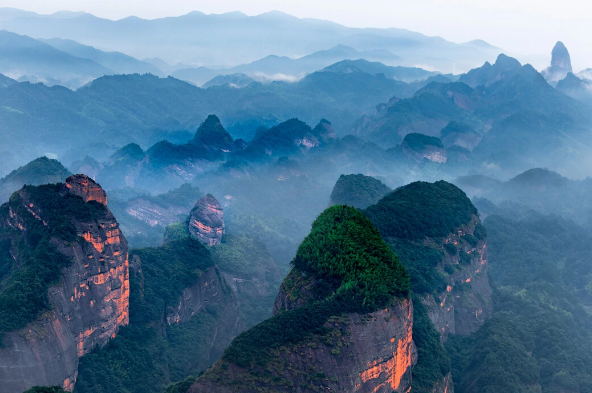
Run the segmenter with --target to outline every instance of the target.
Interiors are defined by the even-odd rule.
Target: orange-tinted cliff
[[[98,346],[106,344],[109,339],[116,336],[118,328],[129,323],[129,270],[127,241],[120,231],[117,221],[106,206],[107,196],[100,186],[83,174],[69,177],[59,192],[64,198],[74,195],[83,198],[85,202],[105,205],[92,220],[79,221],[72,216],[71,220],[79,240],[74,242],[52,237],[51,242],[56,250],[71,260],[71,264],[62,270],[59,281],[50,288],[48,295],[52,311],[41,315],[24,329],[7,333],[5,337],[5,346],[0,349],[0,384],[6,393],[19,393],[35,385],[60,385],[71,392],[76,381],[78,358]],[[50,227],[53,223],[46,217],[48,213],[39,208],[24,188],[18,195],[18,202],[25,206],[24,210],[10,205],[8,225],[22,233],[27,232],[26,219],[18,212],[25,212]]]

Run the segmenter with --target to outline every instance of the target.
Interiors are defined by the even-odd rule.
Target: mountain
[[[488,280],[487,236],[478,216],[476,208],[459,188],[443,180],[434,183],[416,182],[403,186],[388,194],[377,203],[363,211],[380,232],[382,237],[399,258],[409,273],[414,297],[414,321],[413,336],[419,352],[418,362],[412,372],[414,392],[446,392],[452,390],[449,355],[440,344],[458,336],[466,336],[478,330],[493,312],[492,291]]]
[[[192,385],[188,392],[215,392],[250,391],[257,387],[271,388],[275,391],[292,391],[295,384],[307,393],[321,389],[339,391],[381,392],[406,391],[411,383],[411,368],[417,359],[412,336],[413,316],[408,277],[399,261],[384,243],[371,223],[353,207],[335,206],[324,211],[313,224],[311,231],[300,246],[293,262],[294,268],[282,285],[274,307],[274,316],[238,336],[226,351],[221,359]],[[387,285],[373,286],[379,280]],[[330,247],[334,253],[322,252]]]
[[[239,13],[216,14],[206,15],[200,12],[192,12],[187,15],[146,20],[136,17],[130,17],[115,21],[104,19],[88,14],[63,19],[45,18],[39,15],[16,15],[12,18],[0,21],[0,28],[20,34],[47,39],[55,37],[72,40],[107,51],[118,51],[140,59],[158,57],[170,64],[184,63],[210,67],[215,65],[227,68],[252,62],[270,55],[298,58],[309,54],[338,46],[336,51],[345,52],[339,45],[350,47],[361,53],[360,57],[380,61],[395,60],[394,54],[401,59],[397,65],[408,66],[423,64],[446,73],[456,69],[466,70],[493,58],[500,52],[497,48],[481,45],[456,44],[437,37],[431,37],[401,29],[371,29],[349,28],[332,22],[310,19],[301,19],[279,12],[271,12],[255,16],[249,16]],[[218,37],[213,42],[209,37]]]
[[[41,157],[13,171],[0,180],[0,203],[7,202],[12,193],[18,190],[24,185],[37,185],[62,182],[67,178],[72,175],[69,170],[64,167],[59,161],[45,157]]]
[[[471,337],[456,337],[445,344],[452,358],[454,387],[455,392],[518,391],[522,392],[584,390],[591,384],[590,351],[592,340],[589,329],[590,317],[586,310],[590,295],[582,287],[588,276],[591,264],[588,252],[589,231],[570,221],[554,215],[544,215],[514,204],[500,204],[498,214],[487,217],[484,223],[488,236],[489,247],[488,252],[490,282],[494,288],[494,315]],[[551,330],[556,334],[548,335]]]
[[[447,153],[440,139],[422,134],[414,133],[410,133],[405,136],[401,145],[402,151],[418,162],[420,162],[426,159],[433,162],[444,163],[447,161]]]
[[[352,174],[350,175],[341,175],[335,184],[331,194],[329,205],[348,205],[359,209],[363,209],[378,202],[385,194],[392,190],[379,180],[369,176],[365,176],[361,174]]]
[[[173,72],[173,76],[207,88],[213,85],[219,85],[226,78],[237,78],[242,74],[261,82],[269,82],[275,80],[295,81],[310,73],[324,69],[333,72],[351,72],[351,66],[373,75],[383,72],[387,77],[407,82],[425,79],[438,73],[426,71],[420,68],[412,67],[389,67],[377,61],[383,61],[389,63],[399,58],[388,51],[373,50],[360,52],[348,46],[339,45],[327,50],[318,51],[308,55],[296,58],[292,58],[285,56],[270,55],[256,61],[231,68],[213,69],[205,67],[185,68]],[[208,77],[214,81],[213,75],[221,78],[217,81],[204,83]],[[373,63],[367,60],[378,60]]]
[[[571,97],[584,102],[592,103],[592,81],[584,78],[579,78],[570,72],[565,78],[557,82],[556,89]]]
[[[357,60],[344,60],[336,63],[324,68],[323,71],[338,72],[353,72],[360,71],[374,75],[382,73],[389,78],[409,83],[427,79],[431,76],[439,75],[437,74],[439,73],[427,71],[421,68],[413,67],[389,66],[379,62],[372,62],[365,59],[361,59]]]
[[[0,88],[7,87],[16,83],[17,83],[16,81],[4,75],[0,74]]]
[[[472,129],[471,142],[457,137],[459,147],[472,147],[472,161],[481,162],[485,166],[493,164],[497,168],[512,174],[530,168],[545,160],[556,168],[580,172],[578,163],[588,157],[590,136],[587,130],[591,120],[585,103],[579,102],[550,86],[536,70],[529,65],[522,65],[516,60],[501,54],[493,65],[488,63],[459,77],[457,82],[448,83],[432,82],[416,92],[413,97],[405,99],[394,99],[379,107],[374,115],[366,115],[355,123],[353,130],[356,134],[387,147],[398,144],[408,133],[418,133],[435,137],[443,137],[443,131],[450,122],[463,123]],[[537,124],[538,131],[533,134],[533,124]]]
[[[255,79],[247,74],[239,73],[232,74],[224,75],[219,75],[206,82],[202,87],[207,88],[213,86],[217,86],[228,85],[232,87],[241,88],[246,86],[255,81]],[[190,79],[185,79],[190,81],[195,82]],[[184,79],[182,77],[179,79]]]
[[[4,344],[0,350],[0,378],[4,391],[18,393],[35,385],[60,385],[67,390],[72,390],[78,371],[79,358],[96,348],[104,346],[111,338],[116,337],[119,329],[129,323],[129,281],[127,241],[120,231],[116,220],[107,207],[107,196],[100,186],[83,174],[67,178],[65,183],[36,186],[25,186],[0,208],[2,216],[2,274],[3,284],[0,290],[0,330]]]
[[[47,44],[29,37],[12,33],[7,31],[0,31],[0,49],[2,54],[0,58],[0,72],[14,79],[36,82],[42,82],[49,85],[61,84],[68,87],[78,87],[100,76],[113,73],[109,69],[91,60],[77,57],[61,51]]]
[[[486,176],[463,176],[454,180],[454,184],[463,189],[469,196],[481,200],[486,199],[494,204],[502,206],[507,203],[512,203],[527,206],[532,210],[547,215],[557,215],[572,220],[579,225],[590,225],[592,214],[592,207],[586,198],[592,187],[592,183],[589,179],[577,180],[570,179],[548,169],[540,168],[532,168],[511,178],[507,181],[500,181]]]
[[[148,73],[159,76],[164,76],[162,71],[150,63],[136,59],[130,56],[117,52],[105,52],[89,46],[80,44],[76,41],[57,38],[51,39],[42,39],[41,41],[50,45],[58,50],[79,58],[91,60],[116,74],[135,74],[133,73],[143,74]]]
[[[343,133],[361,113],[373,110],[375,103],[383,101],[394,95],[405,96],[414,92],[414,87],[379,75],[361,73],[349,74],[322,72],[312,74],[296,83],[275,82],[265,85],[256,83],[241,89],[224,86],[201,89],[173,78],[161,78],[151,75],[119,75],[102,77],[75,92],[56,86],[50,88],[43,85],[20,83],[7,87],[0,97],[0,136],[5,138],[7,151],[18,148],[21,153],[12,167],[25,164],[29,160],[49,152],[56,154],[66,162],[81,160],[87,155],[101,154],[98,158],[107,157],[120,147],[129,143],[137,143],[146,148],[161,140],[186,141],[203,120],[211,113],[217,113],[234,138],[251,139],[259,126],[270,127],[295,116],[316,124],[321,118],[337,118],[334,127]],[[34,137],[37,144],[24,143]]]
[[[554,47],[552,51],[552,59],[550,67],[547,68],[541,72],[541,73],[549,83],[556,83],[561,80],[565,78],[567,74],[573,72],[571,62],[570,56],[568,51],[564,44],[559,40]]]

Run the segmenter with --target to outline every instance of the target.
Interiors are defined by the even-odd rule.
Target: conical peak
[[[562,68],[572,73],[572,68],[570,56],[568,51],[565,45],[559,40],[554,47],[552,51],[552,58],[551,67],[557,67]]]

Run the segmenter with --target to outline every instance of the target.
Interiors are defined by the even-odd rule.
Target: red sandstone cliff
[[[76,175],[67,179],[60,192],[64,197],[68,194],[82,197],[87,202],[94,201],[105,205],[104,212],[91,222],[71,220],[81,241],[68,242],[55,238],[50,239],[56,249],[73,261],[70,266],[62,270],[59,282],[50,288],[48,295],[52,306],[51,311],[42,315],[23,329],[5,334],[5,347],[0,349],[0,382],[2,392],[19,393],[35,385],[60,385],[71,391],[76,380],[78,359],[97,345],[101,346],[116,335],[120,326],[128,324],[129,288],[128,253],[127,241],[120,231],[117,221],[106,206],[107,196],[98,184],[84,175]],[[26,207],[26,212],[42,222],[45,226],[53,224],[45,219],[46,213],[36,206],[24,190],[19,191],[20,202]],[[10,206],[8,225],[21,232],[27,232],[26,220]]]

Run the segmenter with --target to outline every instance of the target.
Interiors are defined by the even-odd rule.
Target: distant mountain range
[[[104,19],[85,13],[59,13],[47,16],[11,9],[1,8],[0,13],[0,29],[41,39],[59,38],[73,40],[107,52],[118,51],[140,59],[149,58],[159,58],[170,64],[182,63],[221,68],[227,68],[256,61],[270,55],[278,56],[281,63],[283,57],[294,59],[341,45],[353,48],[364,57],[385,62],[391,65],[416,66],[448,72],[463,72],[496,56],[502,51],[480,40],[458,45],[438,37],[430,37],[403,29],[350,28],[331,22],[312,19],[301,19],[279,12],[271,12],[251,17],[239,12],[218,15],[193,12],[182,16],[145,20],[133,16],[116,21]],[[314,62],[315,58],[309,58],[298,63]]]

